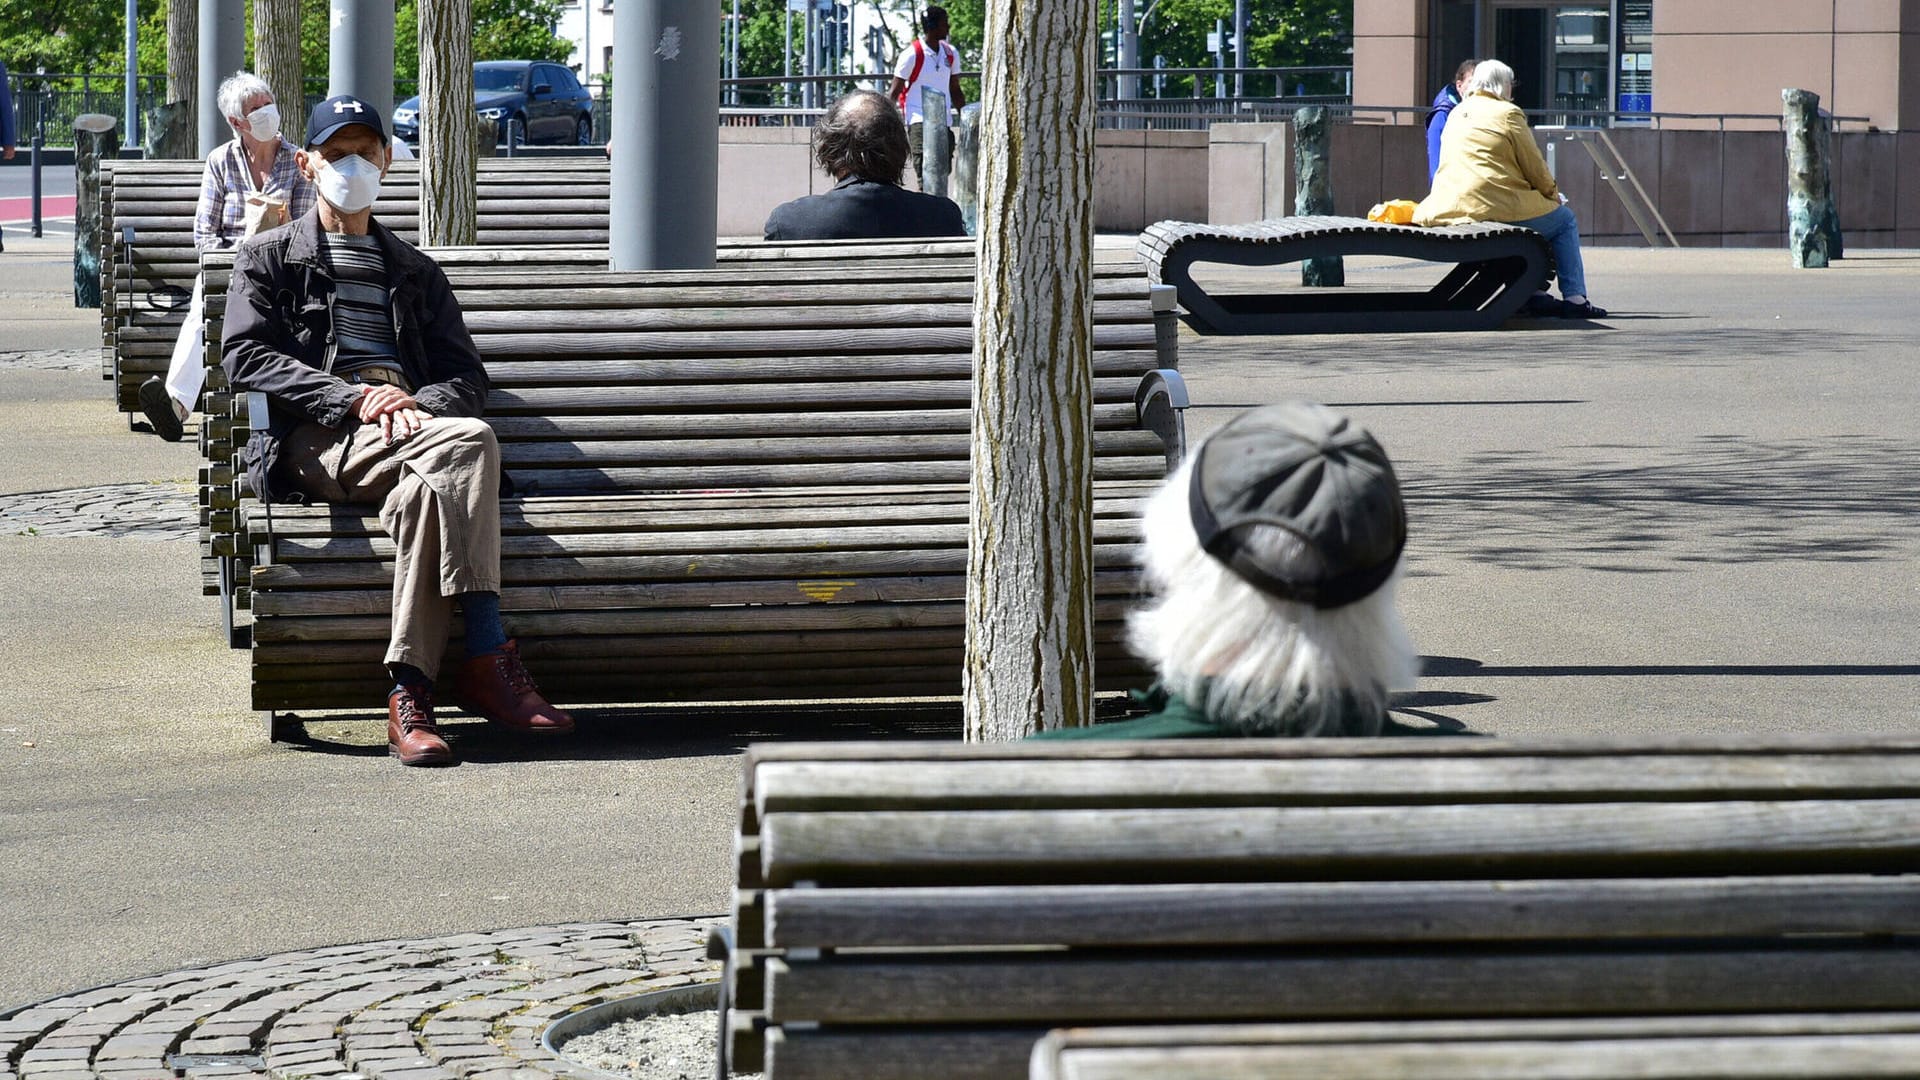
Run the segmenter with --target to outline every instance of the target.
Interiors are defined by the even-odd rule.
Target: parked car
[[[504,144],[511,129],[515,144],[590,144],[592,132],[591,98],[568,67],[549,61],[481,61],[474,65],[475,108],[480,116],[494,121]],[[420,99],[417,95],[402,102],[394,109],[391,121],[394,135],[410,144],[418,143]]]

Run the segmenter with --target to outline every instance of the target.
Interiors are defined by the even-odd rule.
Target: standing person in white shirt
[[[949,18],[945,9],[936,5],[927,7],[922,20],[923,37],[915,39],[911,48],[902,51],[888,93],[902,107],[908,127],[910,155],[921,189],[925,189],[923,159],[924,116],[921,93],[924,86],[946,95],[953,111],[965,108],[965,98],[958,75],[959,61],[957,50],[945,40],[949,31]]]

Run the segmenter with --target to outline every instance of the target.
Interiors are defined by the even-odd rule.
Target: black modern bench
[[[515,496],[504,501],[503,616],[540,684],[559,702],[772,701],[954,696],[960,691],[973,333],[973,259],[917,259],[890,269],[883,258],[806,280],[788,259],[737,261],[714,270],[632,275],[458,275],[453,282],[494,383],[486,415],[499,437]],[[267,506],[242,495],[230,512],[248,560],[243,581],[251,617],[252,699],[276,737],[292,733],[291,709],[365,708],[381,699],[392,551],[371,506]],[[1142,501],[1181,453],[1184,391],[1172,367],[1171,298],[1125,263],[1097,270],[1093,351],[1096,586],[1101,687],[1139,687],[1146,673],[1119,645],[1124,615],[1138,591],[1136,520]]]
[[[1578,1020],[1635,1036],[1736,1026],[1725,1015],[1791,1015],[1800,1034],[1841,1035],[1870,1029],[1859,1013],[1920,1011],[1920,741],[1838,739],[1696,740],[1657,745],[1403,738],[1013,744],[871,743],[754,745],[745,761],[732,940],[715,943],[728,958],[723,1043],[738,1071],[765,1068],[771,1080],[852,1076],[936,1080],[1026,1077],[1036,1041],[1054,1028],[1162,1025]]]
[[[1176,287],[1179,302],[1197,328],[1212,332],[1270,334],[1484,330],[1497,328],[1548,281],[1549,250],[1542,234],[1520,226],[1494,223],[1429,228],[1384,224],[1356,218],[1306,216],[1273,219],[1229,227],[1163,220],[1148,227],[1139,237],[1137,252],[1153,280]],[[1353,287],[1247,293],[1210,292],[1193,278],[1195,263],[1268,268],[1323,256],[1392,256],[1453,266],[1440,282],[1425,292]]]

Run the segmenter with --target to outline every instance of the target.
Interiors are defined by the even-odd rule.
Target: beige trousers
[[[378,503],[382,525],[396,546],[390,645],[385,662],[409,664],[436,678],[450,629],[453,596],[468,592],[500,590],[499,448],[491,428],[481,419],[432,416],[415,435],[389,447],[378,424],[354,424],[339,430],[305,422],[288,437],[281,452],[285,470],[296,486],[312,499],[333,503]]]

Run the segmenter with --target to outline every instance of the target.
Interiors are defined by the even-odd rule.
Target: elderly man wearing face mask
[[[269,395],[267,428],[252,435],[245,455],[254,492],[269,501],[374,503],[396,547],[390,642],[385,661],[395,684],[388,696],[389,751],[407,765],[451,764],[454,756],[433,719],[436,689],[456,599],[463,617],[465,653],[449,694],[468,711],[521,734],[563,734],[574,721],[539,694],[499,619],[501,456],[491,428],[479,418],[490,381],[442,270],[374,219],[371,210],[392,157],[384,125],[375,108],[352,96],[335,96],[314,106],[298,165],[320,194],[311,214],[243,242],[236,254],[224,327],[223,366],[236,387]]]
[[[222,81],[215,98],[236,137],[215,149],[206,161],[195,220],[195,244],[199,252],[231,249],[246,237],[306,215],[314,205],[314,187],[301,173],[295,161],[296,148],[281,136],[281,118],[271,90],[259,76],[242,71]],[[139,402],[153,430],[169,442],[182,438],[184,422],[197,403],[203,383],[204,329],[201,282],[196,278],[192,299],[165,378],[151,377],[139,389]]]

